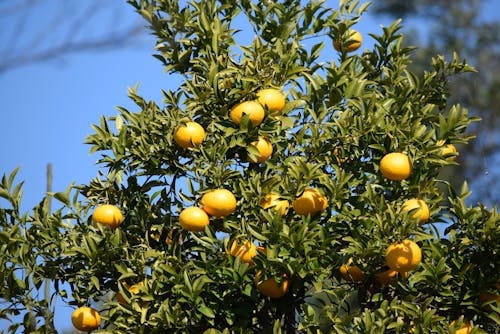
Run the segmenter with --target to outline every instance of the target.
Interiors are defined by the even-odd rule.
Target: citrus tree
[[[129,0],[130,4],[145,18],[157,39],[156,56],[164,65],[168,80],[181,82],[176,88],[165,83],[162,103],[143,100],[135,87],[128,92],[136,110],[119,109],[119,115],[101,120],[87,140],[93,153],[99,153],[100,174],[87,185],[71,186],[64,192],[50,193],[29,213],[20,212],[21,185],[15,183],[15,172],[2,178],[0,195],[4,200],[0,212],[2,317],[12,320],[11,332],[23,327],[26,332],[52,332],[56,299],[76,309],[70,320],[78,330],[121,333],[410,333],[492,333],[499,324],[499,220],[497,209],[463,204],[469,193],[466,183],[459,191],[437,177],[442,166],[457,164],[454,143],[467,143],[470,138],[465,129],[473,120],[460,105],[447,105],[449,80],[457,74],[474,70],[456,56],[450,60],[437,56],[431,60],[432,70],[419,76],[408,70],[412,48],[403,48],[400,21],[364,37],[355,28],[369,4],[342,0],[337,8],[328,7],[326,1],[179,1]],[[52,198],[62,203],[58,210],[49,210]],[[373,47],[363,47],[363,40],[372,40]],[[248,42],[238,40],[253,35]]]

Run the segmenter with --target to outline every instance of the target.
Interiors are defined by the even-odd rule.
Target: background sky
[[[153,99],[161,106],[161,89],[174,89],[160,62],[151,56],[154,52],[154,38],[145,32],[142,36],[142,43],[132,48],[112,50],[104,52],[78,53],[51,61],[22,67],[0,74],[0,174],[7,174],[20,166],[17,181],[24,181],[24,198],[22,208],[27,211],[41,200],[46,190],[46,167],[49,162],[53,164],[53,191],[64,191],[71,182],[78,184],[88,183],[97,173],[95,162],[100,156],[89,154],[89,146],[83,144],[87,135],[92,134],[91,123],[97,124],[101,115],[109,116],[118,114],[115,105],[136,110],[127,97],[127,88],[139,84],[139,93],[147,100]],[[392,20],[365,16],[356,27],[364,36],[364,46],[369,48],[374,44],[367,32],[381,33],[380,25],[389,25]],[[27,34],[30,29],[39,29],[44,23],[44,18],[51,16],[55,5],[61,5],[65,0],[46,0],[35,13],[31,13]],[[4,33],[16,24],[12,17],[1,16],[0,24],[0,54],[11,47],[15,41]],[[101,29],[107,29],[116,17],[102,16],[77,31],[81,35],[90,35]],[[58,330],[71,328],[70,318],[72,309],[60,303],[61,307],[57,309],[55,323]],[[123,0],[120,6],[120,23],[143,21]],[[499,13],[499,1],[493,1],[486,12]],[[5,321],[0,321],[0,331],[8,326]],[[64,32],[56,32],[52,38],[60,38]],[[337,1],[327,1],[332,6],[336,7]],[[12,0],[13,4],[22,0]],[[332,57],[338,56],[332,52]]]

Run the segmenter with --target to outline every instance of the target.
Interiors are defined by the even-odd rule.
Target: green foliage
[[[120,108],[117,117],[102,118],[87,140],[92,152],[100,152],[101,173],[87,185],[71,187],[64,193],[49,194],[30,214],[19,214],[20,186],[13,186],[14,174],[3,178],[0,194],[9,204],[0,210],[2,300],[11,305],[0,314],[5,318],[23,308],[53,312],[52,304],[33,297],[47,279],[54,285],[53,295],[74,306],[97,303],[105,322],[101,333],[235,333],[262,332],[405,333],[415,327],[415,333],[447,333],[450,321],[463,317],[474,321],[476,333],[493,328],[499,321],[494,305],[482,307],[478,296],[498,282],[499,220],[497,208],[467,207],[464,203],[467,193],[466,185],[458,195],[450,185],[449,205],[444,205],[438,174],[443,166],[456,164],[439,153],[444,143],[468,143],[467,126],[474,121],[460,105],[446,107],[449,79],[459,73],[474,70],[456,56],[449,62],[439,55],[432,60],[432,70],[421,75],[409,71],[411,48],[403,48],[400,21],[371,35],[376,45],[357,54],[341,53],[333,60],[331,42],[357,23],[368,6],[355,1],[341,1],[338,11],[327,7],[324,1],[238,2],[208,0],[190,1],[129,1],[147,21],[158,40],[156,48],[167,73],[183,78],[179,87],[164,91],[162,105],[140,98],[136,87],[128,92],[138,110]],[[202,194],[219,186],[231,190],[238,200],[235,214],[212,220],[203,232],[183,231],[177,221],[182,208],[199,204]],[[385,249],[394,242],[409,238],[415,240],[423,250],[423,263],[406,278],[382,286],[376,276],[386,269]],[[230,121],[229,110],[239,102],[255,99],[258,90],[272,86],[288,95],[283,117],[272,117],[267,110],[263,123],[254,127],[246,115],[238,126]],[[316,187],[328,200],[328,209],[313,216],[298,216],[291,207],[283,218],[277,211],[262,209],[259,203],[268,193],[278,193],[291,202],[309,187]],[[382,178],[378,167],[382,156],[391,151],[406,152],[414,165],[411,178],[396,182]],[[180,149],[172,139],[176,128],[188,120],[200,122],[208,135],[198,148]],[[115,230],[91,224],[91,209],[102,203],[116,204],[126,216],[123,223]],[[234,240],[249,239],[267,249],[258,253],[252,266],[227,253]],[[282,299],[272,299],[260,294],[256,287],[257,272],[263,279],[290,280],[290,289]],[[271,158],[262,164],[247,163],[246,156],[250,146],[260,135],[268,138],[275,149]],[[402,206],[411,197],[422,198],[432,209],[431,223],[420,226]],[[343,279],[338,268],[351,257],[366,277],[357,284]],[[249,45],[237,45],[238,29],[248,24],[256,35]],[[50,213],[46,207],[53,197],[62,203],[62,208]],[[127,290],[127,286],[143,282],[136,294]],[[119,293],[127,303],[118,303],[115,294]],[[443,222],[448,227],[441,237]]]
[[[456,51],[478,70],[478,73],[455,76],[451,81],[450,89],[451,95],[446,104],[452,105],[458,101],[470,110],[471,114],[480,116],[483,121],[472,129],[477,133],[477,138],[468,145],[459,147],[461,154],[460,161],[464,168],[447,170],[446,178],[454,181],[454,185],[458,186],[466,178],[470,180],[473,193],[469,201],[473,202],[479,200],[489,205],[498,204],[500,193],[492,181],[499,176],[494,167],[492,169],[500,143],[496,135],[499,123],[497,108],[499,101],[497,92],[499,85],[500,53],[498,46],[500,39],[500,22],[490,9],[494,2],[489,0],[478,0],[474,1],[464,0],[449,1],[443,0],[418,0],[403,2],[396,0],[381,0],[374,2],[374,13],[380,16],[405,17],[406,44],[416,44],[420,47],[415,51],[411,68],[412,72],[422,72],[429,69],[428,58],[437,53],[450,57]]]

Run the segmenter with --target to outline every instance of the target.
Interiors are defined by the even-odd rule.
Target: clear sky
[[[86,183],[97,175],[97,167],[94,163],[98,159],[98,155],[89,155],[89,147],[83,144],[87,135],[92,134],[91,123],[98,123],[101,115],[111,116],[117,114],[116,106],[123,106],[135,110],[133,104],[127,99],[127,87],[139,84],[139,94],[148,99],[153,99],[161,106],[161,96],[160,89],[173,89],[159,61],[152,57],[154,40],[151,36],[145,36],[146,43],[134,49],[122,49],[101,53],[76,54],[50,62],[31,65],[0,74],[0,97],[1,101],[0,114],[0,174],[9,173],[20,165],[17,181],[25,181],[23,209],[28,210],[38,203],[43,196],[46,188],[46,164],[53,163],[53,191],[64,191],[71,182],[79,184]],[[368,32],[380,32],[380,24],[389,25],[391,21],[378,18],[377,23],[372,19],[366,16],[356,28],[365,36],[365,46],[369,46],[373,43],[367,35]],[[58,330],[70,327],[70,308],[58,308],[55,321]],[[140,20],[139,16],[123,1],[126,14],[124,20]],[[108,19],[102,16],[94,28],[109,25]],[[0,29],[4,29],[9,23],[4,17],[0,22]],[[42,7],[37,15],[45,15],[51,9]],[[0,42],[0,48],[9,48],[3,38]],[[5,329],[6,323],[0,320],[0,330]],[[35,17],[32,22],[32,29],[37,29]],[[335,5],[338,1],[327,1]],[[82,34],[92,32],[83,30]]]

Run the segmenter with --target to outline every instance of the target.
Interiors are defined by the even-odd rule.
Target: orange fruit
[[[346,32],[347,36],[346,44],[344,45],[345,49],[347,52],[351,52],[356,50],[361,46],[362,42],[362,36],[358,31],[351,29]],[[341,41],[337,38],[334,42],[334,46],[335,50],[340,51],[338,52],[342,51],[341,45]]]
[[[174,135],[174,141],[182,148],[190,148],[198,146],[201,144],[205,137],[205,131],[203,127],[197,122],[190,121],[178,127]]]
[[[92,219],[94,223],[101,224],[109,227],[113,229],[119,226],[123,221],[123,216],[120,210],[116,207],[112,205],[107,204],[99,206],[95,209],[92,215]]]
[[[399,243],[395,243],[389,246],[386,251],[386,263],[390,269],[399,272],[407,272],[412,270],[416,268],[421,261],[422,255],[420,247],[414,242],[410,240],[406,239]]]
[[[230,117],[233,122],[238,125],[241,121],[243,114],[247,114],[250,120],[254,126],[258,126],[264,119],[265,113],[264,109],[261,104],[256,101],[247,101],[240,103],[231,109],[230,113]]]
[[[171,229],[170,229],[167,235],[166,242],[167,245],[171,245],[172,244],[172,240],[173,232],[174,232],[173,228]],[[180,244],[181,242],[181,236],[179,236],[177,243]]]
[[[160,241],[161,233],[157,227],[152,227],[150,230],[150,238],[158,242]],[[171,245],[172,243],[172,238],[174,230],[171,228],[168,233],[167,236],[166,241],[165,239],[166,244]],[[181,238],[179,235],[178,241],[179,245],[181,242]]]
[[[354,259],[350,258],[349,258],[346,264],[340,266],[339,270],[340,270],[341,275],[345,280],[353,282],[360,282],[364,281],[364,275],[360,268],[355,265],[352,265]]]
[[[259,137],[258,141],[252,142],[251,145],[255,146],[257,149],[259,153],[253,160],[249,155],[248,159],[249,162],[258,163],[264,162],[266,160],[272,155],[273,149],[272,145],[267,139],[263,137]]]
[[[208,216],[206,212],[200,208],[196,207],[189,207],[181,211],[179,218],[179,222],[182,228],[189,231],[198,232],[204,230],[205,226],[209,225],[210,221]]]
[[[139,292],[140,288],[140,287],[144,285],[144,282],[140,282],[131,286],[129,286],[124,282],[122,283],[127,289],[131,294],[136,294]],[[124,305],[128,305],[128,303],[125,299],[120,292],[117,292],[116,297],[119,303],[120,303]]]
[[[280,90],[270,88],[268,89],[263,89],[257,93],[258,102],[263,106],[269,111],[271,115],[276,116],[280,115],[285,106],[285,97]]]
[[[261,200],[259,204],[262,208],[263,209],[274,208],[275,211],[279,211],[281,216],[285,216],[289,206],[289,202],[286,200],[280,200],[280,195],[274,193],[270,193],[265,196],[263,200]]]
[[[386,178],[392,180],[398,181],[403,180],[409,177],[411,173],[412,169],[412,165],[410,159],[406,154],[397,152],[387,153],[381,160],[380,163],[380,170],[382,175]]]
[[[262,294],[271,298],[275,298],[276,299],[281,298],[287,293],[289,286],[289,280],[286,274],[282,275],[283,279],[281,280],[281,284],[278,283],[274,277],[260,282],[261,273],[260,271],[256,273],[255,281],[258,291]]]
[[[84,306],[76,309],[72,314],[71,320],[73,325],[77,330],[85,332],[90,332],[96,329],[100,326],[101,322],[101,318],[99,312],[94,309],[89,307]]]
[[[325,210],[328,206],[328,202],[325,196],[320,193],[317,188],[308,188],[303,192],[304,193],[292,202],[292,206],[296,213],[300,215],[312,215],[318,212]]]
[[[254,243],[249,240],[244,240],[241,244],[237,241],[235,240],[232,244],[231,249],[230,247],[229,254],[230,254],[236,257],[240,257],[240,262],[243,263],[253,264],[253,260],[252,260],[257,254],[257,247]]]
[[[212,216],[217,217],[224,217],[234,212],[236,208],[236,199],[232,193],[228,190],[220,188],[218,189],[212,190],[204,194],[201,199],[201,203],[205,212]]]
[[[413,215],[411,217],[417,220],[419,224],[424,224],[430,217],[430,210],[428,206],[423,200],[415,198],[406,201],[403,205],[403,210],[409,212],[413,210],[415,210]]]
[[[397,281],[398,276],[400,273],[402,278],[407,278],[408,276],[409,275],[405,272],[399,273],[397,271],[390,269],[389,269],[380,273],[375,276],[376,281],[382,285],[383,286],[385,286]]]
[[[465,320],[461,323],[463,324],[457,329],[455,331],[456,334],[469,334],[471,331],[473,326],[472,325],[469,321]],[[456,321],[457,320],[455,320],[450,323],[450,327],[455,327]]]
[[[456,155],[457,151],[456,147],[452,144],[447,144],[447,145],[441,148],[440,151],[440,155],[447,159],[448,160],[452,161],[456,160]]]

